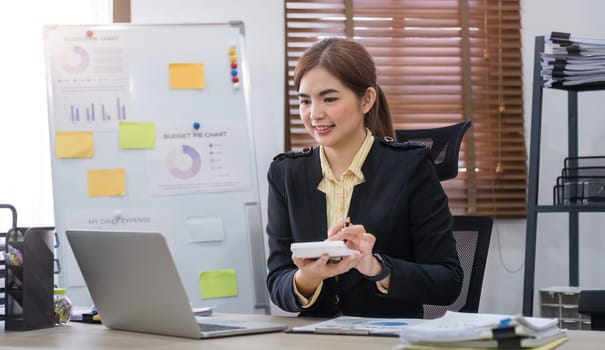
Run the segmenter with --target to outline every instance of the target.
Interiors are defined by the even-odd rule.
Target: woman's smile
[[[332,131],[332,129],[336,126],[333,124],[329,125],[319,125],[313,126],[314,129],[317,135],[318,134],[320,136],[326,135]]]

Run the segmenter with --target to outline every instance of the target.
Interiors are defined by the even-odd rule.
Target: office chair
[[[438,176],[441,181],[451,179],[456,177],[458,173],[458,166],[459,152],[462,140],[465,133],[471,125],[470,119],[459,123],[444,127],[428,129],[401,129],[395,130],[397,141],[401,142],[414,141],[424,143],[430,150],[434,165]]]
[[[447,310],[465,312],[477,312],[480,298],[485,267],[490,241],[493,218],[485,216],[454,216],[453,234],[457,244],[457,249],[464,274],[463,286],[460,295],[454,303],[446,306],[424,305],[424,319],[430,319],[442,316]],[[467,120],[462,122],[444,127],[428,129],[403,129],[395,130],[398,142],[414,141],[423,143],[429,148],[438,177],[442,181],[455,178],[458,173],[459,152],[464,135],[471,125],[471,121]]]
[[[464,274],[463,284],[460,294],[454,303],[447,305],[424,305],[424,319],[432,319],[442,316],[447,310],[463,312],[470,312],[474,313],[478,312],[484,274],[491,236],[493,221],[491,217],[485,216],[454,216],[454,223],[453,232],[460,261]]]
[[[605,290],[582,290],[579,295],[578,310],[579,314],[585,314],[590,316],[591,322],[590,329],[596,331],[605,331]]]

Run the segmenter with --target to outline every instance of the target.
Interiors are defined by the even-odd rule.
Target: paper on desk
[[[291,332],[312,333],[345,334],[368,335],[398,336],[401,330],[409,325],[426,321],[421,319],[393,318],[371,318],[361,317],[341,316],[329,320],[311,324],[305,326],[293,327]]]
[[[526,317],[519,315],[515,316],[495,314],[467,313],[447,311],[445,315],[439,318],[435,319],[403,329],[400,335],[403,341],[412,343],[428,341],[437,342],[460,341],[464,340],[487,339],[493,338],[493,329],[501,327],[514,327],[515,333],[519,336],[540,336],[544,334],[551,334],[553,330],[558,328],[558,320],[553,318]]]
[[[437,349],[446,350],[469,350],[492,349],[496,349],[499,347],[497,345],[493,346],[480,346],[482,347],[463,345],[453,345],[450,343],[439,346],[434,345],[430,344],[426,345],[421,344],[417,344],[401,343],[403,344],[398,344],[391,349],[394,350],[433,350]],[[563,337],[543,344],[538,346],[532,347],[528,347],[527,350],[549,350],[554,349],[563,343],[567,341],[567,337]]]

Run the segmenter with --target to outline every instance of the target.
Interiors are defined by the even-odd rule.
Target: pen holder
[[[6,271],[5,284],[6,288],[5,309],[6,316],[5,323],[5,329],[22,331],[54,327],[53,294],[53,249],[54,227],[34,227],[28,228],[16,227],[7,232],[5,250]]]

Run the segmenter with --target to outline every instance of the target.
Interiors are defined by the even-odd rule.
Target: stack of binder
[[[464,313],[448,311],[445,315],[440,318],[409,326],[401,331],[400,336],[402,344],[397,348],[415,350],[438,349],[448,350],[461,349],[491,349],[500,348],[513,349],[542,350],[553,349],[567,340],[567,331],[558,327],[559,321],[555,318],[545,318],[501,315],[495,314],[482,314]]]
[[[557,177],[556,184],[553,189],[553,193],[554,205],[605,205],[605,156],[585,156],[583,157],[569,157],[565,158],[561,176]]]
[[[605,39],[577,37],[572,36],[570,33],[553,32],[545,36],[545,41],[550,50],[541,54],[541,74],[545,87],[553,87],[557,88],[564,87],[601,87],[605,86]]]

